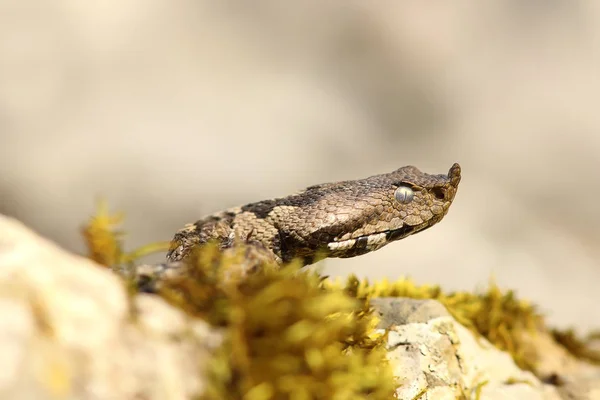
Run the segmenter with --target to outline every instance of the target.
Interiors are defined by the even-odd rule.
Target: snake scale
[[[153,285],[148,285],[169,270],[178,267],[194,248],[210,241],[216,241],[223,250],[231,248],[240,242],[256,248],[260,254],[279,263],[284,263],[300,258],[305,266],[322,258],[329,257],[353,257],[377,250],[390,243],[429,228],[442,220],[454,200],[461,177],[461,167],[455,162],[446,174],[427,174],[412,166],[404,166],[392,172],[359,179],[314,185],[290,196],[262,201],[232,208],[206,217],[192,224],[187,225],[176,233],[167,254],[167,263],[140,270],[137,275],[146,276],[144,288],[151,292]]]

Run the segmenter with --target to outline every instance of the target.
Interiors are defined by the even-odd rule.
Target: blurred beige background
[[[95,199],[105,197],[114,209],[126,211],[129,248],[151,241],[169,239],[180,226],[222,208],[285,194],[321,182],[359,178],[413,164],[430,173],[445,173],[454,161],[462,163],[464,174],[459,193],[447,218],[435,228],[357,259],[325,261],[324,272],[335,276],[355,273],[372,278],[410,276],[420,283],[440,283],[449,289],[485,288],[492,274],[503,288],[515,288],[519,295],[538,303],[552,323],[562,327],[575,325],[583,331],[600,327],[600,205],[600,79],[600,2],[578,0],[460,1],[271,1],[113,0],[86,2],[71,0],[1,0],[0,5],[0,212],[12,215],[71,250],[84,251],[78,229],[94,209]]]

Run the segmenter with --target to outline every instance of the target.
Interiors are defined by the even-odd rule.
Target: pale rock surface
[[[499,350],[483,338],[475,338],[471,332],[452,318],[441,304],[433,300],[417,300],[402,298],[382,298],[371,301],[381,317],[380,329],[390,328],[388,339],[389,358],[395,365],[395,375],[402,383],[397,393],[400,399],[414,399],[421,394],[420,400],[440,400],[462,398],[475,398],[478,386],[480,388],[480,400],[516,399],[545,400],[562,399],[555,387],[544,383],[531,373],[518,368],[509,354]]]
[[[67,253],[52,243],[38,236],[16,221],[0,214],[0,398],[13,400],[76,399],[186,399],[203,392],[206,383],[202,380],[203,363],[220,343],[221,337],[202,321],[192,320],[157,297],[139,294],[130,302],[120,280],[108,270],[82,257]],[[130,306],[136,311],[136,318],[132,317]]]
[[[563,399],[574,400],[600,399],[600,366],[591,364],[581,360],[577,359],[554,341],[549,333],[543,333],[541,332],[534,336],[529,336],[525,338],[529,341],[528,345],[532,347],[539,358],[535,371],[536,375],[542,377],[547,380],[552,380],[556,381],[558,391]]]

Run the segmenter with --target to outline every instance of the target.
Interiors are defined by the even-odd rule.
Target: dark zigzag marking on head
[[[242,212],[249,212],[255,214],[257,218],[265,219],[272,210],[276,207],[280,205],[277,200],[267,200],[259,202],[248,204],[241,207]]]
[[[306,207],[318,202],[322,198],[330,194],[331,192],[315,190],[305,190],[305,191],[287,197],[261,201],[259,202],[247,204],[241,207],[241,212],[249,212],[255,214],[257,218],[265,219],[273,209],[279,206]]]

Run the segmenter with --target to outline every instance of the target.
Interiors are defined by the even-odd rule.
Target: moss
[[[593,343],[600,343],[600,331],[590,333],[587,337],[581,338],[576,335],[573,329],[561,330],[554,329],[550,331],[556,342],[562,345],[566,350],[577,358],[588,361],[594,364],[600,365],[600,346],[593,346]]]
[[[117,229],[123,221],[123,214],[110,214],[107,205],[105,201],[100,201],[97,206],[96,213],[91,217],[86,225],[81,229],[88,251],[88,257],[99,264],[109,267],[119,265],[123,257],[122,243],[123,233]]]
[[[315,273],[300,271],[300,264],[292,264],[282,267],[266,263],[255,273],[248,274],[244,279],[224,279],[223,275],[236,265],[235,256],[226,256],[217,251],[215,246],[206,246],[192,257],[189,264],[190,272],[188,276],[167,283],[160,294],[169,301],[195,316],[203,318],[214,325],[226,328],[226,344],[210,366],[211,386],[204,398],[210,399],[239,398],[252,400],[271,399],[360,399],[368,397],[374,399],[394,399],[395,386],[392,371],[386,360],[383,336],[373,334],[377,321],[365,302],[353,298],[341,289],[325,288],[321,277]]]
[[[486,380],[476,385],[473,389],[469,395],[467,395],[463,396],[467,399],[472,399],[474,396],[475,400],[480,400],[483,387],[487,385],[490,382]]]
[[[123,239],[126,233],[119,229],[124,219],[123,213],[110,213],[106,201],[98,201],[96,212],[81,229],[85,244],[87,248],[87,257],[99,264],[111,269],[123,278],[126,292],[128,296],[129,315],[133,320],[138,316],[132,300],[137,293],[137,285],[133,279],[134,262],[149,254],[168,250],[169,242],[156,242],[139,248],[129,253],[123,250]]]
[[[458,292],[445,293],[439,286],[429,285],[417,285],[409,279],[402,279],[392,282],[385,279],[371,284],[368,280],[360,280],[354,276],[350,276],[344,285],[338,281],[331,283],[332,287],[344,287],[347,292],[353,296],[365,299],[377,297],[407,297],[417,299],[434,299],[445,305],[448,310],[456,320],[477,334],[486,338],[497,347],[510,353],[521,368],[533,370],[536,357],[523,339],[523,334],[534,334],[539,329],[543,329],[543,319],[534,306],[523,300],[517,299],[512,291],[502,292],[495,283],[491,283],[489,289],[482,293]]]
[[[123,238],[126,234],[119,229],[123,221],[124,217],[122,213],[110,213],[106,201],[98,201],[96,212],[82,228],[81,230],[88,252],[87,257],[101,265],[111,268],[122,275],[133,262],[149,254],[168,250],[169,242],[157,242],[148,244],[128,253],[124,252],[123,247]]]

